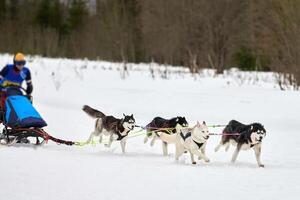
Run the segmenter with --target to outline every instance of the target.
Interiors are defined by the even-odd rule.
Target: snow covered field
[[[137,125],[145,125],[155,116],[169,118],[181,115],[186,117],[190,125],[205,120],[207,124],[225,124],[233,118],[245,123],[260,122],[265,126],[267,133],[262,149],[262,158],[265,168],[257,168],[253,150],[242,151],[234,165],[229,162],[233,152],[233,147],[227,153],[222,148],[217,154],[213,151],[221,136],[211,136],[207,145],[207,154],[211,161],[210,163],[199,162],[193,166],[187,153],[177,164],[174,160],[174,147],[169,148],[169,157],[162,157],[161,143],[157,142],[154,147],[143,143],[143,136],[130,138],[127,145],[127,153],[123,156],[119,143],[114,143],[110,149],[102,145],[78,147],[58,145],[50,141],[42,147],[37,148],[25,146],[8,147],[0,146],[0,200],[39,200],[70,199],[74,200],[111,199],[137,199],[141,200],[168,199],[236,199],[251,200],[255,199],[290,200],[298,199],[300,194],[300,104],[300,93],[292,91],[279,91],[270,73],[246,75],[238,72],[228,72],[226,76],[213,77],[208,71],[194,78],[184,70],[170,70],[168,79],[161,78],[158,69],[162,71],[166,68],[145,65],[129,65],[130,71],[125,79],[121,78],[122,71],[118,70],[123,65],[114,63],[58,59],[46,59],[35,57],[28,63],[32,71],[34,90],[34,105],[49,125],[44,130],[59,138],[76,141],[85,141],[94,127],[94,120],[87,116],[81,109],[84,104],[97,108],[107,114],[122,118],[122,114],[134,114]],[[12,56],[0,55],[0,66],[3,66],[12,60]],[[211,132],[220,133],[222,129],[210,128]],[[149,69],[153,67],[155,76],[154,80]],[[237,78],[245,76],[243,81]]]

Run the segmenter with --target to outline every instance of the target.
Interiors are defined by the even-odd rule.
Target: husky
[[[83,111],[87,113],[90,117],[96,118],[95,128],[93,132],[91,134],[87,141],[87,144],[91,142],[94,136],[99,136],[99,141],[101,144],[102,140],[102,136],[104,135],[109,136],[109,141],[106,147],[110,147],[112,142],[115,141],[120,141],[123,154],[125,151],[126,142],[129,132],[134,129],[135,125],[135,120],[133,116],[134,115],[127,115],[123,114],[124,118],[120,119],[116,118],[112,116],[107,116],[103,113],[102,112],[90,107],[91,106],[84,105],[83,107]]]
[[[178,132],[179,134],[182,129],[186,129],[188,127],[188,123],[184,117],[183,117],[178,116],[170,119],[166,119],[159,117],[155,117],[146,127],[147,134],[144,140],[144,143],[147,143],[148,139],[152,138],[150,145],[153,146],[155,142],[158,139],[162,139],[163,155],[168,155],[168,144],[175,144],[176,139],[176,135]]]
[[[206,143],[209,138],[209,132],[205,122],[204,121],[201,125],[198,121],[197,123],[193,128],[189,129],[187,133],[180,132],[176,137],[176,147],[175,160],[178,161],[180,156],[187,150],[190,154],[192,164],[196,164],[196,162],[194,159],[194,155],[198,156],[198,160],[202,159],[206,162],[210,162],[209,158],[207,157],[205,153]]]
[[[254,123],[247,125],[241,123],[235,120],[231,120],[228,124],[224,129],[222,138],[219,144],[215,149],[215,152],[217,152],[221,146],[225,146],[225,149],[227,152],[231,144],[237,147],[236,148],[233,154],[231,161],[233,163],[235,162],[239,153],[241,149],[244,150],[250,150],[252,147],[255,153],[257,163],[259,167],[264,167],[264,163],[263,165],[260,158],[261,154],[261,151],[262,141],[266,135],[266,131],[264,127],[264,126],[259,123]]]

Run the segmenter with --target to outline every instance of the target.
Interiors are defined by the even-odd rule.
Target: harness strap
[[[128,130],[125,135],[122,135],[119,130],[117,133],[117,137],[118,136],[117,140],[119,141],[123,139],[125,137],[129,135],[127,134],[131,131],[129,130]]]
[[[191,132],[189,132],[185,135],[181,132],[180,131],[180,135],[184,141],[188,138],[191,137]],[[192,141],[199,147],[197,148],[201,148],[204,143],[200,143],[192,139]]]
[[[180,131],[180,135],[184,141],[189,137],[191,137],[191,132],[186,133],[186,135],[185,135],[181,132]]]
[[[198,147],[200,149],[204,143],[199,143],[194,140],[193,141]]]
[[[250,148],[251,148],[257,144],[260,144],[262,142],[258,142],[260,143],[250,144]]]

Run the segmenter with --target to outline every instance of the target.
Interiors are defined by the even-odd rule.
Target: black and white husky
[[[192,164],[196,164],[195,160],[194,159],[194,155],[198,156],[198,160],[202,159],[206,162],[210,161],[208,157],[206,156],[205,151],[206,143],[209,137],[209,132],[205,122],[204,121],[201,125],[198,121],[197,124],[186,133],[181,132],[180,134],[177,134],[176,139],[176,147],[175,160],[178,161],[180,156],[186,151],[190,153]]]
[[[181,132],[181,130],[188,128],[188,124],[185,118],[186,117],[182,117],[178,116],[170,119],[166,119],[159,117],[155,117],[146,127],[147,134],[144,140],[144,143],[146,143],[150,137],[152,139],[150,144],[152,147],[157,139],[161,139],[162,141],[163,151],[163,155],[168,155],[168,144],[171,143],[175,144],[176,138],[176,134]]]
[[[254,123],[247,125],[241,123],[235,120],[231,120],[228,125],[227,125],[223,131],[223,135],[221,140],[219,144],[215,149],[216,153],[218,151],[220,147],[224,145],[225,146],[225,150],[228,151],[230,144],[236,146],[231,162],[234,163],[236,160],[239,153],[241,149],[243,150],[247,150],[253,148],[256,157],[257,163],[259,167],[264,167],[264,166],[261,162],[260,158],[261,154],[261,147],[263,138],[266,136],[266,131],[263,126],[259,123]]]
[[[123,154],[124,152],[125,154],[125,148],[127,137],[130,131],[134,129],[135,125],[135,120],[133,116],[134,115],[128,115],[130,116],[123,114],[125,118],[119,119],[112,116],[107,116],[103,113],[86,105],[83,106],[83,111],[87,113],[90,117],[96,118],[95,128],[93,132],[91,134],[87,141],[89,143],[91,142],[94,136],[98,136],[100,137],[99,141],[101,144],[102,140],[102,136],[104,135],[109,136],[109,141],[107,145],[109,147],[110,147],[112,142],[115,141],[120,141]]]

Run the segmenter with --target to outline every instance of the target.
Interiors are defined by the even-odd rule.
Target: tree
[[[84,20],[85,22],[85,17],[87,16],[88,12],[86,6],[86,4],[84,0],[73,0],[71,3],[71,4],[68,11],[69,15],[68,19],[68,23],[70,30],[78,29],[81,25],[82,27]]]
[[[6,9],[7,6],[6,5],[6,0],[0,0],[0,23],[5,19],[6,11],[7,7]]]

